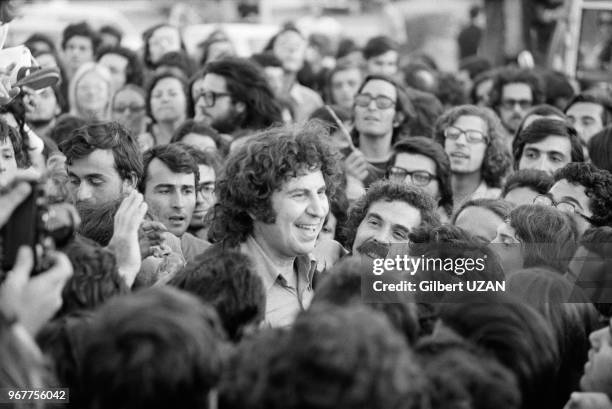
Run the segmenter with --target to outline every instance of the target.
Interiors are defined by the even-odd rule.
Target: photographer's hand
[[[15,63],[11,63],[11,64],[5,67],[0,67],[0,107],[9,103],[20,93],[20,89],[11,85],[10,75],[11,71],[15,68]]]
[[[147,204],[145,203],[142,195],[136,191],[132,191],[122,202],[115,216],[114,223],[114,232],[108,246],[115,254],[117,261],[119,272],[125,281],[129,288],[132,286],[141,266],[141,251],[139,241],[138,232],[147,210]]]
[[[55,314],[62,306],[62,291],[67,280],[72,276],[73,268],[67,256],[58,252],[53,252],[49,255],[52,261],[52,268],[33,277],[29,277],[34,264],[32,250],[25,246],[20,248],[14,267],[8,274],[3,284],[0,288],[0,308],[8,315],[16,315],[30,334],[35,335]]]

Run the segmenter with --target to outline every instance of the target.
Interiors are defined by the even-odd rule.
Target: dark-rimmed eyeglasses
[[[450,126],[445,129],[444,134],[445,138],[453,140],[457,140],[461,135],[465,135],[467,142],[471,144],[484,143],[488,143],[489,138],[485,134],[478,130],[470,130],[472,129],[464,130],[454,126]]]
[[[231,97],[231,93],[221,92],[206,91],[198,94],[196,101],[203,97],[206,108],[207,107],[213,107],[216,103],[217,99],[221,97]]]
[[[409,171],[403,168],[394,166],[388,168],[388,176],[390,180],[398,182],[402,182],[406,180],[406,177],[410,176],[412,183],[417,186],[425,186],[429,184],[436,176],[426,171]]]
[[[378,109],[388,109],[394,106],[397,103],[390,98],[385,96],[380,95],[375,97],[368,93],[361,93],[356,95],[354,100],[356,105],[362,107],[368,107],[373,99],[375,104]]]
[[[550,196],[544,195],[538,195],[533,199],[533,204],[535,204],[554,207],[563,212],[571,214],[575,214],[583,218],[591,224],[595,225],[593,219],[585,215],[577,209],[575,204],[570,202],[565,201],[555,202]]]

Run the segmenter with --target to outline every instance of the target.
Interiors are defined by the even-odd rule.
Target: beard
[[[232,134],[241,127],[242,121],[241,115],[232,107],[230,111],[224,116],[220,118],[216,119],[211,122],[211,126],[221,134]]]

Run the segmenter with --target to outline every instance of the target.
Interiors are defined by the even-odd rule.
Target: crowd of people
[[[612,296],[607,277],[612,271],[612,101],[609,83],[578,86],[562,74],[538,67],[494,66],[480,55],[463,55],[457,72],[442,72],[431,55],[404,52],[392,37],[377,36],[360,45],[348,38],[336,42],[320,34],[305,36],[292,24],[285,24],[264,49],[248,57],[238,57],[228,36],[218,30],[201,44],[197,58],[186,53],[179,28],[162,23],[143,32],[144,50],[131,50],[121,46],[121,33],[112,27],[95,30],[85,22],[67,25],[60,44],[35,32],[25,43],[40,66],[59,70],[60,82],[42,89],[16,88],[3,77],[0,87],[0,225],[15,221],[15,211],[31,194],[42,194],[49,206],[62,206],[73,230],[68,241],[21,247],[14,262],[0,275],[0,392],[65,387],[73,408],[343,409],[371,408],[440,409],[472,408],[537,409],[612,408]],[[438,269],[415,272],[419,279],[459,283],[471,280],[506,282],[505,291],[474,294],[444,292],[434,295],[387,293],[386,298],[367,302],[361,287],[370,261],[391,255],[456,259],[468,256],[487,260],[484,270],[463,275]],[[0,2],[0,23],[9,24],[14,10],[10,2]],[[42,407],[48,403],[12,400],[12,407]],[[42,229],[25,218],[16,227]],[[3,234],[3,249],[12,239]]]

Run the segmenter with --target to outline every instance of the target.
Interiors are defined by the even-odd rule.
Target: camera
[[[2,276],[0,276],[0,283],[4,278],[3,274],[13,268],[19,248],[24,245],[32,248],[35,259],[32,275],[45,271],[52,265],[48,256],[49,251],[65,247],[73,238],[77,229],[79,219],[73,206],[65,203],[53,203],[53,198],[46,194],[45,182],[33,182],[31,186],[31,193],[15,210],[6,224],[2,227],[0,237],[0,254],[2,266]]]

